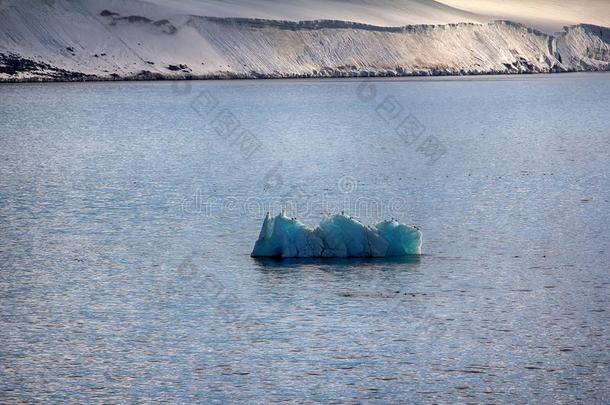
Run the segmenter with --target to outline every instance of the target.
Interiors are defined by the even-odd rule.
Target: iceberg
[[[393,257],[411,255],[421,254],[422,234],[416,227],[403,224],[393,219],[383,221],[374,226],[366,226],[356,219],[342,213],[325,217],[314,230],[294,218],[289,218],[283,212],[275,217],[271,217],[270,213],[266,214],[258,239],[251,254],[252,257],[301,258],[323,257],[328,258],[366,257],[373,258]]]

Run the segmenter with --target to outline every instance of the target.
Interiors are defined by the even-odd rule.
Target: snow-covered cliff
[[[392,27],[333,20],[294,21],[200,16],[171,12],[156,5],[113,1],[103,3],[60,0],[47,2],[0,0],[0,81],[190,78],[236,78],[317,77],[473,74],[551,72],[593,70],[610,70],[610,29],[591,25],[578,25],[565,28],[563,32],[551,35],[509,21]],[[109,8],[98,11],[103,5]]]

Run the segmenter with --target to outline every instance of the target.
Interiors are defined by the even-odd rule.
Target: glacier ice
[[[252,257],[279,257],[283,258],[312,257],[390,257],[421,254],[422,234],[417,228],[400,223],[395,220],[386,220],[379,223],[375,226],[368,226],[351,217],[340,214],[325,217],[314,230],[294,218],[289,218],[282,213],[273,218],[268,212],[265,218],[257,241],[251,254]]]

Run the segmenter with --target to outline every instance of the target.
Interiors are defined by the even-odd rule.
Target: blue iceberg
[[[289,218],[282,213],[273,218],[268,212],[263,223],[262,228],[251,255],[253,257],[302,258],[320,257],[335,258],[360,257],[371,257],[378,258],[421,254],[422,234],[416,227],[406,225],[394,220],[386,220],[379,223],[375,226],[368,226],[351,217],[340,214],[325,217],[314,230],[294,218]]]

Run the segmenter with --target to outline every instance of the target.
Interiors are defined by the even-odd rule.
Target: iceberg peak
[[[422,235],[418,228],[403,224],[394,219],[383,221],[374,226],[364,225],[358,220],[343,213],[326,216],[315,229],[311,229],[295,218],[288,218],[283,211],[278,216],[272,217],[269,212],[265,216],[261,230],[251,255],[253,257],[307,258],[316,257],[336,257],[340,258],[351,257],[392,257],[421,254]]]

